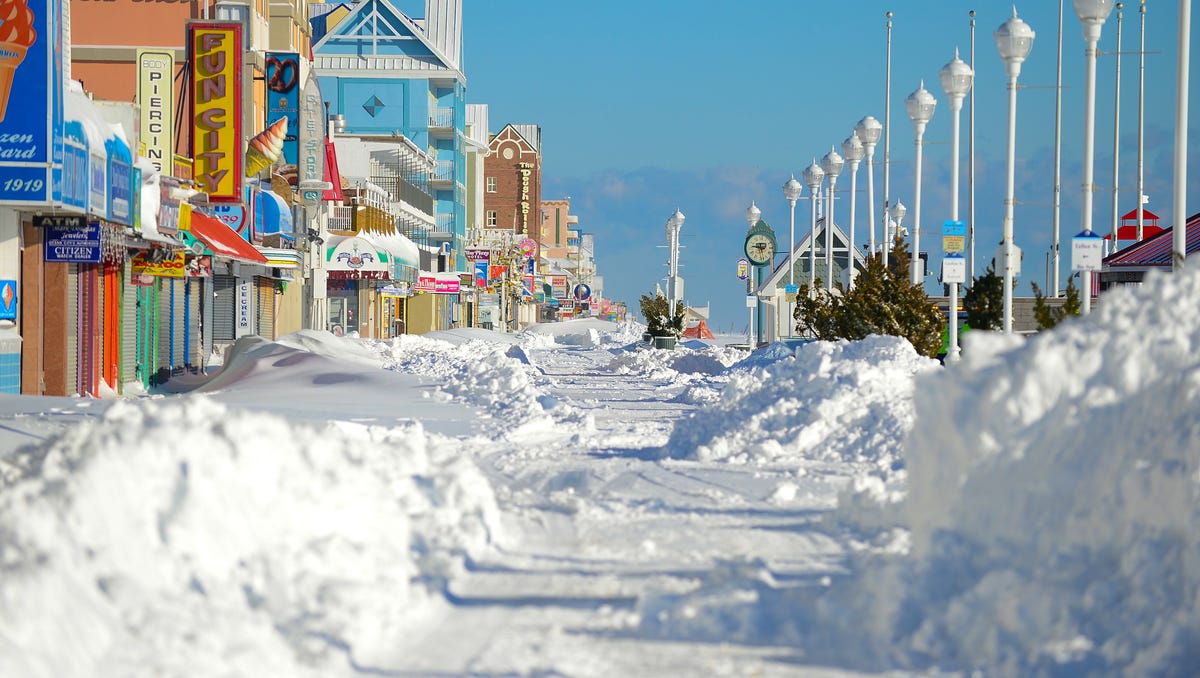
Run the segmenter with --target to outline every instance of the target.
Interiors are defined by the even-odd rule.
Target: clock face
[[[745,241],[745,252],[748,258],[756,265],[764,265],[772,261],[775,253],[775,244],[769,236],[760,233],[752,235]]]

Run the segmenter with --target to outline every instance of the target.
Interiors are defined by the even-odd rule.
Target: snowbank
[[[701,409],[675,428],[665,450],[672,458],[737,462],[784,462],[805,459],[829,459],[870,462],[887,471],[899,465],[901,442],[913,424],[913,376],[937,369],[938,362],[919,356],[907,341],[894,337],[874,336],[858,342],[814,342],[799,346],[794,355],[786,348],[753,355],[729,370],[728,381],[718,401]]]
[[[863,535],[863,550],[849,557],[848,574],[813,585],[781,587],[750,567],[686,596],[651,598],[642,604],[641,632],[656,637],[790,643],[802,648],[811,662],[874,671],[899,668],[980,671],[993,675],[1196,675],[1200,670],[1200,472],[1200,316],[1187,312],[1200,296],[1200,270],[1151,278],[1141,289],[1110,292],[1097,313],[1023,341],[974,332],[963,362],[945,370],[920,370],[915,393],[916,420],[903,446],[908,465],[908,496],[901,507],[884,507],[911,531]],[[806,410],[837,399],[838,367],[824,362],[836,349],[827,343],[802,351],[797,363],[780,362],[774,373],[779,392],[760,386],[761,398],[751,399],[748,384],[730,381],[730,404],[682,428],[671,448],[686,452],[689,440],[712,455],[712,435],[693,435],[698,429],[733,437],[713,424],[725,414],[745,429],[767,428],[783,440],[800,440]],[[820,395],[775,408],[789,379]],[[813,438],[826,441],[874,419],[851,416],[838,429]],[[857,442],[842,453],[871,454],[876,442],[855,433]],[[740,414],[753,403],[771,411],[761,417]],[[865,383],[849,391],[870,400],[873,389]],[[833,419],[858,409],[848,404]],[[822,386],[804,376],[819,373]]]
[[[497,508],[489,486],[475,467],[433,444],[419,426],[388,430],[347,424],[303,426],[275,416],[227,408],[206,397],[116,402],[101,417],[84,423],[60,437],[18,453],[15,466],[27,472],[8,481],[0,497],[0,654],[5,676],[345,675],[386,655],[395,638],[441,602],[438,587],[465,555],[485,547],[498,527]]]

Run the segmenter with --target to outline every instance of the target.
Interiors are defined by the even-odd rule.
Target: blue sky
[[[714,328],[745,331],[744,285],[735,276],[746,228],[743,212],[753,199],[777,232],[784,252],[788,238],[788,211],[781,184],[847,137],[863,115],[884,119],[885,12],[892,9],[892,195],[910,207],[906,225],[912,227],[914,136],[902,102],[923,81],[939,103],[925,136],[921,247],[940,262],[940,225],[949,215],[950,109],[936,77],[957,49],[969,60],[969,9],[976,9],[976,238],[980,273],[1003,232],[1007,84],[991,33],[1012,14],[1010,3],[933,0],[833,2],[684,2],[676,0],[586,2],[481,0],[464,3],[465,61],[469,102],[489,104],[493,134],[507,123],[537,123],[543,131],[543,198],[570,196],[581,227],[596,234],[597,257],[609,297],[635,304],[665,274],[664,223],[677,206],[686,214],[681,260],[688,304],[711,304]],[[1018,103],[1015,238],[1025,255],[1018,295],[1030,294],[1030,279],[1045,287],[1045,260],[1052,239],[1054,82],[1057,56],[1057,2],[1042,0],[1017,4],[1018,13],[1038,34],[1021,76]],[[1172,144],[1174,128],[1177,3],[1149,0],[1146,25],[1146,65],[1145,179],[1150,208],[1168,223],[1172,212]],[[1067,0],[1063,28],[1062,284],[1069,265],[1069,238],[1080,230],[1084,51],[1082,32]],[[1115,58],[1103,55],[1097,66],[1095,230],[1110,230]],[[1120,212],[1135,208],[1138,56],[1122,55]],[[1121,51],[1137,50],[1139,25],[1136,1],[1125,8]],[[1193,67],[1189,146],[1200,149],[1200,106]],[[866,167],[859,169],[857,241],[866,242]],[[1200,205],[1200,164],[1193,149],[1189,169],[1189,215]],[[1116,12],[1104,28],[1101,51],[1116,51]],[[961,210],[965,219],[967,111],[964,106]],[[808,203],[797,204],[797,233],[808,227]],[[842,192],[836,219],[848,223],[848,195]],[[882,165],[875,170],[876,201],[882,201]],[[1193,63],[1200,47],[1193,18]],[[843,171],[837,188],[848,190],[850,177]],[[931,278],[926,290],[935,295],[941,288]]]

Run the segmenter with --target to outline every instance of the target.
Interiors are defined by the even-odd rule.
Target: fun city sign
[[[188,26],[189,38],[189,59],[191,64],[192,140],[194,163],[194,181],[208,195],[211,202],[239,202],[242,198],[243,176],[241,82],[240,58],[242,41],[242,28],[239,22],[190,22]]]

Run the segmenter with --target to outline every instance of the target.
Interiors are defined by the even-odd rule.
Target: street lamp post
[[[907,113],[913,125],[915,136],[915,191],[914,224],[912,242],[912,257],[910,263],[911,284],[920,285],[924,282],[920,269],[920,256],[921,208],[922,204],[921,197],[923,147],[923,137],[927,124],[932,118],[936,105],[936,100],[924,87],[922,80],[920,87],[906,98],[905,104]]]
[[[815,290],[815,249],[816,227],[816,202],[824,177],[824,172],[815,160],[803,171],[802,176],[804,183],[810,190],[811,218],[809,248],[809,292],[811,296]]]
[[[883,204],[884,236],[886,241],[888,212],[890,208],[890,138],[891,134],[890,115],[891,65],[891,36],[893,12],[889,11],[885,14],[887,18],[887,30],[885,68],[885,104],[883,128],[884,145]],[[891,243],[886,243],[883,249],[882,261],[885,267],[888,265]]]
[[[869,223],[870,224],[868,250],[873,255],[876,251],[876,241],[875,237],[876,229],[876,216],[874,198],[874,162],[873,157],[875,148],[881,136],[882,126],[877,119],[868,115],[860,120],[855,127],[855,132],[865,148],[868,171],[868,189]]]
[[[954,59],[941,69],[940,78],[942,87],[948,97],[952,113],[951,159],[951,220],[959,221],[959,147],[960,115],[964,98],[971,89],[973,82],[973,69],[961,60],[956,49]],[[948,313],[948,323],[949,344],[947,360],[952,362],[957,359],[959,350],[957,313],[958,297],[958,282],[950,282],[950,305]]]
[[[1113,156],[1113,180],[1111,197],[1112,253],[1120,250],[1119,229],[1119,180],[1120,140],[1119,136],[1120,126],[1121,72],[1121,51],[1122,35],[1123,3],[1116,3],[1116,35],[1115,70]]]
[[[827,205],[825,210],[824,221],[826,260],[826,291],[833,291],[833,241],[832,236],[836,179],[844,166],[844,160],[831,145],[830,151],[821,160],[821,168],[829,179],[829,185],[827,189]]]
[[[1093,180],[1096,68],[1097,48],[1103,25],[1113,8],[1113,0],[1073,0],[1074,10],[1082,25],[1086,47],[1085,56],[1086,64],[1083,157],[1083,171],[1081,218],[1082,231],[1090,235],[1092,231],[1094,184]],[[1091,298],[1091,270],[1081,271],[1082,287],[1081,314],[1090,314]]]
[[[788,286],[794,286],[795,225],[795,207],[802,191],[802,186],[793,175],[783,186],[784,197],[788,203],[790,215],[790,245],[787,259],[788,273]],[[789,306],[789,316],[787,337],[793,336],[794,326],[794,301]]]
[[[1017,81],[1023,62],[1030,52],[1035,34],[1028,24],[1019,18],[1014,7],[1012,17],[992,33],[1000,55],[1005,64],[1008,81],[1008,115],[1007,174],[1002,251],[1003,283],[1003,332],[1012,333],[1012,301],[1015,258],[1013,219],[1015,174],[1015,136]]]
[[[685,217],[678,208],[666,222],[666,233],[668,244],[669,257],[668,266],[669,270],[668,285],[668,305],[669,309],[668,326],[673,325],[677,303],[682,296],[680,286],[681,280],[678,274],[679,244],[679,236]]]
[[[755,305],[748,304],[748,315],[747,340],[748,350],[753,351],[755,345],[753,339]],[[745,213],[745,217],[749,227],[751,230],[757,224],[761,216],[761,211],[756,205],[753,200],[751,206],[746,209]],[[747,297],[750,298],[753,294],[754,276],[752,272],[748,272],[747,279]]]
[[[897,237],[900,237],[902,233],[902,221],[907,213],[907,208],[903,203],[898,200],[891,207],[887,216],[890,217],[889,223],[891,224],[890,229],[893,233],[889,241],[893,243]]]
[[[848,239],[847,256],[847,289],[853,289],[856,271],[854,264],[856,216],[856,178],[859,164],[864,156],[864,146],[856,132],[852,132],[850,136],[842,144],[843,156],[850,166],[850,177],[851,181],[850,194],[850,214],[847,239]]]

